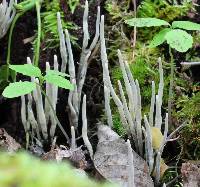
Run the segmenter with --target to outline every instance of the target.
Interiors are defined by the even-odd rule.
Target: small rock
[[[116,182],[121,185],[119,186],[126,187],[128,186],[128,149],[126,144],[124,140],[116,133],[109,127],[104,125],[99,125],[98,130],[98,137],[99,141],[98,143],[96,152],[94,156],[94,163],[95,167],[102,176],[109,180],[113,182]],[[147,164],[133,149],[133,154],[134,158],[133,162],[134,164],[134,178],[135,186],[138,187],[152,187],[154,186],[151,176],[150,178],[149,169]]]

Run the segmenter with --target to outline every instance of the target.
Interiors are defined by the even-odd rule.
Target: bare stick
[[[181,65],[187,66],[191,67],[189,66],[196,66],[200,65],[200,62],[181,62]]]

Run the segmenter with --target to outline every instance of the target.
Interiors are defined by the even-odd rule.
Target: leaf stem
[[[36,7],[37,17],[38,27],[37,40],[36,49],[34,59],[34,65],[37,66],[38,66],[39,62],[40,49],[41,33],[41,23],[40,8],[41,8],[40,1],[38,1],[40,0],[36,1]]]
[[[10,62],[11,50],[11,46],[12,38],[14,27],[16,23],[20,16],[24,14],[24,12],[19,12],[21,13],[17,13],[13,20],[10,28],[8,42],[7,57],[6,62],[7,66],[6,71],[6,78],[8,82],[9,76],[9,68]]]

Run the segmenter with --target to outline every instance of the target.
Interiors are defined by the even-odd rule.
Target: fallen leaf
[[[151,127],[152,141],[152,145],[154,149],[159,149],[161,145],[163,140],[163,136],[159,128],[155,127]]]
[[[0,128],[0,148],[1,148],[11,153],[14,152],[15,152],[22,147],[21,146],[21,145],[15,141],[15,139],[10,136],[5,130],[4,128]]]
[[[162,178],[165,172],[169,167],[164,161],[161,157],[160,166],[160,178]],[[152,176],[155,177],[156,176],[155,171],[154,169]]]
[[[63,160],[67,160],[71,162],[76,168],[85,169],[87,168],[87,163],[84,152],[83,151],[80,146],[78,148],[71,150],[73,149],[68,149],[67,147],[61,146],[62,147],[58,147],[54,148],[48,152],[43,155],[42,158],[44,160],[55,160],[59,162]]]

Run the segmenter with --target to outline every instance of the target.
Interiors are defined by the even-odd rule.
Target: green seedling
[[[54,70],[50,70],[46,71],[46,75],[43,76],[40,69],[37,67],[30,64],[25,64],[23,65],[9,65],[9,68],[13,70],[18,73],[20,73],[24,75],[32,77],[36,77],[39,79],[39,83],[26,81],[22,82],[23,81],[18,82],[10,83],[4,90],[2,94],[5,97],[9,98],[13,98],[17,97],[30,93],[34,90],[36,89],[37,84],[42,88],[42,86],[45,81],[49,83],[65,89],[73,90],[74,86],[71,84],[69,80],[65,79],[66,76],[70,76],[68,74],[62,73],[58,71]]]
[[[195,23],[188,21],[173,21],[171,25],[167,22],[163,20],[155,18],[134,18],[126,20],[125,19],[125,23],[131,26],[142,27],[150,27],[163,26],[167,26],[170,28],[165,28],[155,35],[149,46],[151,48],[156,47],[160,45],[166,41],[172,49],[173,48],[180,52],[185,52],[192,47],[193,41],[193,37],[188,33],[184,30],[191,31],[199,31],[200,29],[200,24]]]
[[[149,48],[153,48],[158,46],[162,44],[166,41],[169,46],[169,50],[171,67],[170,80],[169,93],[168,108],[169,120],[169,124],[171,124],[171,120],[172,100],[173,94],[174,66],[174,59],[171,51],[171,47],[179,52],[184,52],[188,51],[188,49],[192,48],[193,40],[193,36],[186,32],[187,31],[200,31],[200,24],[195,23],[188,21],[173,21],[171,25],[167,22],[163,20],[155,18],[130,18],[132,19],[128,19],[124,22],[130,26],[143,27],[152,27],[163,26],[167,26],[167,29],[166,27],[156,34],[155,35],[150,43]]]
[[[59,121],[49,98],[46,94],[44,90],[42,88],[43,83],[46,82],[64,89],[72,90],[74,89],[74,85],[70,83],[71,82],[64,77],[69,77],[69,75],[55,70],[47,70],[45,75],[42,75],[41,71],[38,67],[34,66],[31,64],[25,64],[23,65],[9,65],[9,68],[14,71],[18,73],[20,73],[26,76],[34,77],[38,78],[38,81],[33,82],[27,81],[23,81],[11,83],[5,88],[2,94],[4,97],[9,98],[13,98],[21,96],[27,94],[31,93],[33,91],[39,86],[42,93],[47,99],[48,102],[59,127],[68,141],[69,141],[69,138]],[[27,146],[29,141],[27,137]]]

